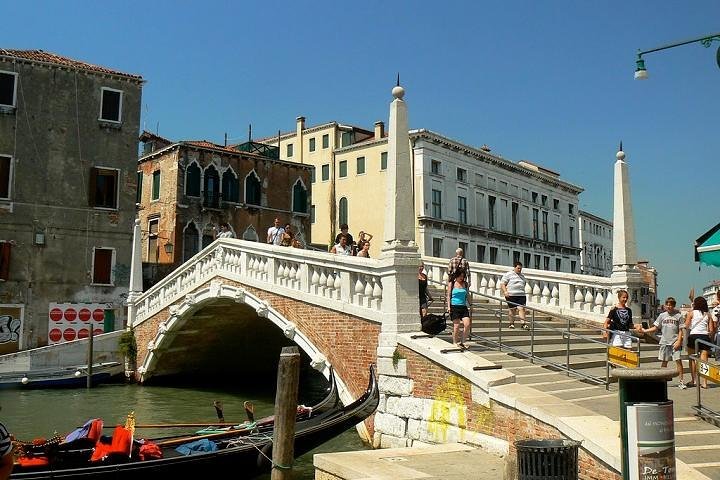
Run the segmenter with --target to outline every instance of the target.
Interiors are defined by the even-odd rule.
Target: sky
[[[0,0],[0,10],[8,20],[0,31],[0,48],[39,49],[144,77],[141,127],[174,140],[206,139],[217,143],[246,141],[250,123],[255,139],[294,129],[296,116],[305,116],[308,126],[334,121],[371,129],[376,120],[387,121],[391,90],[399,73],[406,92],[410,128],[426,128],[472,146],[489,145],[493,152],[513,161],[528,160],[560,173],[562,179],[583,187],[579,208],[612,221],[613,164],[621,140],[629,169],[639,259],[646,259],[658,269],[659,295],[686,299],[690,288],[698,290],[720,276],[718,268],[698,265],[693,258],[693,241],[720,221],[713,207],[719,195],[714,174],[720,152],[720,69],[716,63],[717,41],[708,49],[697,43],[645,55],[648,81],[633,80],[636,52],[720,32],[720,1],[621,0],[591,1],[564,0],[378,1],[355,2],[127,0],[117,2]]]

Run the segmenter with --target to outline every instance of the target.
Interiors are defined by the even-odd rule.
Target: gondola
[[[65,444],[60,443],[54,448],[48,450],[48,465],[24,465],[16,464],[10,479],[19,480],[63,479],[67,480],[92,478],[99,479],[156,480],[170,475],[194,478],[223,471],[233,472],[233,476],[248,479],[271,470],[273,423],[272,417],[256,421],[254,425],[209,433],[202,432],[188,436],[155,438],[143,444],[155,446],[149,449],[157,458],[140,459],[142,440],[131,440],[130,453],[111,451],[104,457],[99,457],[97,451],[108,447],[73,445],[77,440]],[[375,411],[379,403],[379,392],[376,375],[371,366],[367,390],[357,400],[346,406],[340,405],[334,379],[329,393],[324,400],[311,408],[299,408],[295,428],[294,453],[296,457],[308,452],[363,421]],[[188,455],[179,452],[197,444],[204,444],[211,448]],[[122,427],[116,427],[112,443],[119,437]]]

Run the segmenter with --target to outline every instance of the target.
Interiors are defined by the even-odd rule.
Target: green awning
[[[718,224],[696,240],[694,250],[695,261],[708,265],[720,267],[720,224]]]

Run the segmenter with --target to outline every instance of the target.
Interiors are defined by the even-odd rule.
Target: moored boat
[[[28,462],[17,464],[10,478],[14,480],[35,480],[57,478],[70,480],[90,477],[105,479],[155,479],[171,475],[194,477],[228,469],[241,478],[251,478],[271,469],[273,418],[269,417],[249,424],[242,424],[228,428],[208,430],[188,434],[143,440],[132,439],[133,431],[137,432],[141,425],[116,427],[110,444],[83,436],[66,441],[60,439],[46,449],[46,464]],[[340,405],[334,380],[331,384],[330,393],[320,402],[311,408],[299,407],[295,425],[294,452],[296,457],[308,452],[364,420],[374,412],[379,402],[379,389],[374,371],[371,367],[368,387],[362,396],[347,406]],[[88,431],[93,431],[93,425],[88,421]]]
[[[87,365],[77,365],[64,367],[37,369],[27,371],[0,373],[0,388],[18,388],[27,389],[50,388],[73,388],[86,386],[88,370]],[[108,382],[121,376],[124,371],[124,366],[119,362],[103,362],[92,365],[92,384],[95,385]]]

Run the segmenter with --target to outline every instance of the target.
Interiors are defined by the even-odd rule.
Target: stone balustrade
[[[604,277],[522,268],[527,281],[525,289],[529,306],[552,313],[602,322],[608,310],[616,303],[615,290],[628,287],[625,285],[616,285],[610,277]],[[470,282],[472,291],[499,299],[503,298],[499,283],[503,275],[511,269],[507,266],[470,262],[471,273]],[[423,258],[429,280],[447,283],[447,260],[430,257]]]
[[[383,296],[383,278],[393,274],[393,269],[381,266],[376,259],[340,256],[322,252],[269,245],[235,239],[219,239],[134,300],[135,312],[134,325],[150,317],[168,305],[174,303],[199,286],[217,277],[223,277],[292,298],[380,322]]]

